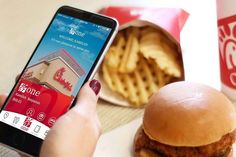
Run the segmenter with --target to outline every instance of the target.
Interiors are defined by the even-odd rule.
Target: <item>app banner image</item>
[[[49,127],[51,127],[57,118],[61,115],[66,112],[69,107],[73,97],[68,96],[56,91],[31,82],[27,80],[21,80],[18,85],[18,86],[12,95],[9,101],[7,107],[6,105],[5,110],[18,113],[32,118],[40,122]]]

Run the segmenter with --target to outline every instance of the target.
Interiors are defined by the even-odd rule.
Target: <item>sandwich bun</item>
[[[202,155],[206,157],[214,155],[228,157],[232,156],[233,152],[232,151],[233,145],[236,139],[236,111],[235,107],[229,99],[222,93],[211,87],[202,84],[183,81],[172,83],[163,87],[150,98],[144,112],[143,123],[136,133],[134,140],[134,147],[135,157],[160,157],[173,156],[171,155],[185,157],[192,156],[196,157]]]
[[[235,108],[226,96],[217,90],[202,84],[181,81],[181,82],[172,83],[164,87],[151,97],[150,101],[145,110],[143,121],[143,126],[145,133],[150,137],[148,138],[153,139],[165,144],[177,146],[197,146],[206,145],[220,140],[222,136],[228,133],[233,131],[236,127],[236,113]]]

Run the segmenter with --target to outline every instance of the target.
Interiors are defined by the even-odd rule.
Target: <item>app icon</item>
[[[69,31],[69,34],[73,35],[76,34],[76,29],[72,27],[71,27]]]
[[[41,126],[37,125],[36,126],[34,129],[34,132],[38,133],[41,128]]]
[[[49,130],[46,130],[44,134],[46,137],[47,135]]]
[[[15,116],[13,122],[15,124],[17,124],[19,121],[20,117]]]
[[[26,115],[32,117],[35,111],[34,108],[30,108],[26,111]]]
[[[7,112],[5,112],[3,116],[5,120],[9,115],[9,113]]]
[[[24,120],[23,126],[27,127],[28,129],[32,123],[32,118],[28,117],[26,117],[25,122]]]
[[[52,117],[50,118],[49,118],[48,123],[50,126],[54,126],[52,125],[56,122],[56,118]]]
[[[37,117],[38,121],[43,121],[44,120],[46,116],[44,112],[40,112]]]
[[[25,93],[27,89],[27,85],[25,83],[21,83],[18,90],[19,91],[23,93]]]

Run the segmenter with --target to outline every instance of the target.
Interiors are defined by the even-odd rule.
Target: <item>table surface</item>
[[[35,1],[28,0],[22,1],[8,1],[0,0],[0,45],[1,49],[0,54],[0,61],[1,65],[0,72],[1,75],[0,80],[0,93],[8,93],[14,83],[16,74],[20,73],[25,64],[41,37],[53,15],[58,8],[63,5],[67,5],[91,11],[96,11],[108,5],[129,6],[165,7],[181,7],[191,14],[190,15],[181,33],[181,45],[184,57],[186,72],[186,80],[204,83],[215,88],[220,89],[219,67],[218,58],[217,28],[216,25],[216,11],[215,0],[204,1],[186,0],[118,0],[89,0],[91,1],[83,0],[76,1],[74,0],[63,0],[59,1],[55,0],[45,1],[47,0]],[[143,109],[135,109],[116,106],[102,100],[99,101],[97,109],[102,125],[105,137],[106,133],[135,119],[142,116],[143,112]]]

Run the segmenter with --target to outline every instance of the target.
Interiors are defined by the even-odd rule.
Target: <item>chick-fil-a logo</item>
[[[70,91],[72,90],[72,86],[70,82],[65,80],[63,77],[64,72],[66,71],[64,67],[63,67],[59,69],[58,69],[54,75],[54,80],[58,81],[60,84],[64,86],[64,88],[65,88]]]
[[[224,83],[230,87],[236,89],[236,15],[233,16],[222,19],[221,18],[218,22],[219,40],[220,52],[221,72],[221,78]]]
[[[37,90],[33,88],[29,87],[29,85],[24,83],[21,83],[18,89],[19,92],[23,93],[27,93],[31,95],[38,96],[40,95],[40,91]]]

